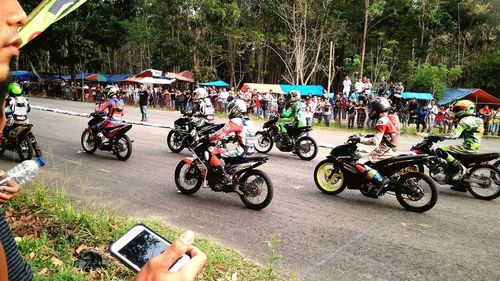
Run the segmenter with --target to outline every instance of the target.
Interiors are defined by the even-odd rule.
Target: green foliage
[[[269,249],[269,253],[264,255],[267,261],[267,265],[263,268],[262,274],[265,280],[280,280],[278,274],[277,276],[274,270],[274,263],[281,259],[281,255],[277,254],[277,252],[276,247],[279,242],[278,238],[277,237],[273,235],[268,240],[264,241]]]
[[[500,98],[500,80],[498,79],[500,71],[500,49],[497,49],[494,53],[482,60],[478,62],[473,64],[467,76],[467,80],[465,82],[468,87],[475,88],[480,88]]]
[[[451,68],[441,64],[436,66],[427,64],[425,64],[416,70],[416,71],[409,79],[408,89],[412,91],[419,92],[429,92],[433,94],[435,99],[440,99],[443,94],[445,89],[460,78],[462,71],[460,66],[455,66]]]

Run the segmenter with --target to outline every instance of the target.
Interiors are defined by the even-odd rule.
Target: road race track
[[[249,258],[265,263],[262,255],[267,250],[263,241],[274,235],[280,240],[276,250],[284,257],[277,263],[279,273],[285,277],[295,273],[303,280],[500,280],[500,245],[499,232],[500,199],[495,201],[480,201],[468,194],[450,191],[447,187],[440,187],[439,199],[435,208],[423,215],[405,211],[392,195],[370,200],[356,191],[348,190],[337,196],[324,195],[315,187],[312,174],[315,166],[330,151],[321,148],[316,159],[310,162],[302,161],[292,155],[274,150],[270,153],[270,161],[260,168],[269,174],[275,187],[275,196],[270,206],[262,211],[247,210],[235,194],[214,193],[203,189],[193,196],[186,196],[178,193],[173,180],[174,167],[181,158],[190,155],[186,150],[180,154],[169,153],[166,144],[167,129],[134,126],[128,134],[134,140],[132,157],[126,162],[119,161],[109,153],[98,151],[92,156],[82,152],[80,137],[88,119],[34,110],[29,114],[38,141],[45,153],[48,164],[41,175],[58,184],[65,184],[74,200],[86,206],[92,205],[112,210],[119,214],[141,217],[157,217],[182,229],[190,229],[236,249]],[[64,109],[84,113],[91,113],[93,104],[32,98],[30,102],[35,105]],[[316,130],[312,134],[319,143],[339,144],[347,139],[348,132]],[[171,125],[180,113],[151,111],[149,119],[153,122]],[[6,152],[0,159],[0,168],[7,169],[14,165],[12,152]],[[139,108],[127,107],[124,114],[128,120],[140,120]],[[401,150],[406,150],[418,141],[420,137],[402,137]],[[483,140],[483,151],[498,151],[499,141]]]

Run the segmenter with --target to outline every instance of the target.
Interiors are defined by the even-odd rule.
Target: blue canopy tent
[[[15,79],[26,81],[34,79],[38,79],[38,78],[34,73],[30,71],[19,70],[17,71],[12,71],[10,72],[10,76]]]
[[[224,87],[228,87],[231,85],[223,81],[219,80],[217,81],[207,82],[201,83],[198,85],[203,86]]]
[[[104,75],[107,80],[107,82],[112,83],[116,83],[121,82],[129,77],[134,76],[131,74],[119,74],[115,75]]]
[[[86,79],[84,78],[88,76],[92,73],[83,72],[85,73],[77,73],[76,76],[76,80],[81,80]],[[62,80],[64,80],[68,81],[72,79],[70,74],[65,74],[60,76]]]
[[[478,104],[500,104],[500,99],[499,99],[484,91],[480,89],[473,89],[451,88],[447,88],[444,92],[444,96],[439,100],[438,104],[441,105],[447,104],[457,100],[465,98],[473,101]]]
[[[422,93],[408,92],[403,92],[402,97],[402,98],[407,99],[411,99],[415,98],[421,100],[431,100],[433,99],[433,95],[430,93]]]
[[[322,96],[324,90],[323,86],[319,85],[280,85],[281,88],[285,94],[288,94],[290,91],[295,90],[299,91],[301,94],[301,96],[306,96],[310,94],[313,95],[318,96]]]

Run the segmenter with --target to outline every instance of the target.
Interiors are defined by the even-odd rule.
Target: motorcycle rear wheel
[[[201,174],[199,170],[194,163],[189,164],[185,160],[181,160],[178,164],[175,170],[174,176],[174,180],[177,188],[181,193],[186,194],[193,194],[197,192],[201,188],[203,180]],[[186,179],[186,173],[191,173],[189,179]],[[187,184],[186,186],[183,184]],[[182,180],[181,178],[182,175]]]
[[[422,173],[412,172],[402,175],[398,182],[398,185],[403,185],[396,190],[396,197],[399,203],[406,209],[411,211],[420,213],[425,212],[433,208],[437,201],[438,197],[435,181],[429,176]],[[422,198],[429,198],[421,204],[417,205],[413,203],[421,202]],[[426,196],[428,192],[430,193],[430,196]]]
[[[122,135],[115,144],[114,147],[114,153],[117,158],[122,161],[126,161],[131,156],[132,152],[132,143],[128,136],[126,135]],[[125,148],[125,150],[118,150],[121,148]]]
[[[326,159],[319,163],[316,167],[314,171],[314,181],[318,189],[322,192],[331,195],[335,195],[340,193],[345,189],[347,185],[345,179],[343,171],[330,160]],[[333,180],[335,182],[332,186]]]
[[[243,175],[240,179],[240,184],[244,186],[239,189],[244,193],[249,193],[246,195],[241,195],[240,193],[240,198],[246,207],[255,210],[260,210],[268,206],[272,200],[273,196],[273,186],[271,181],[269,177],[263,171],[257,170],[250,170]],[[256,202],[253,199],[261,196],[265,191],[265,194],[262,201]],[[256,177],[253,180],[252,177]]]
[[[90,154],[94,153],[97,149],[97,143],[95,142],[95,138],[90,130],[84,130],[81,137],[81,144],[83,148],[86,153]],[[92,140],[89,139],[92,138]]]
[[[28,136],[24,136],[19,142],[16,148],[17,151],[20,159],[22,161],[26,160],[30,160],[33,156],[33,147],[30,139]]]
[[[498,198],[500,195],[500,170],[493,166],[489,165],[479,165],[472,168],[469,172],[467,178],[472,180],[477,179],[484,180],[488,182],[488,186],[485,186],[479,183],[471,182],[467,183],[467,190],[475,197],[479,199],[486,200],[490,200]],[[489,191],[485,194],[484,191]]]
[[[315,141],[315,140],[308,136],[305,136],[300,138],[297,142],[296,146],[298,147],[297,153],[300,159],[304,160],[309,161],[315,158],[318,152],[318,147]]]
[[[272,139],[269,135],[262,132],[257,132],[255,136],[255,150],[260,153],[268,153],[272,148],[274,143]]]
[[[177,131],[173,130],[172,130],[168,133],[167,138],[167,145],[170,150],[175,153],[179,153],[180,152],[184,149],[182,141],[182,137],[179,135]]]

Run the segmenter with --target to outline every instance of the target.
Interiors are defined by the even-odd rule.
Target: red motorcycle
[[[92,154],[98,149],[104,151],[110,151],[120,160],[125,161],[132,155],[132,141],[126,134],[133,126],[129,124],[122,123],[99,130],[95,129],[95,125],[102,123],[106,119],[105,114],[93,113],[89,115],[93,117],[88,123],[88,127],[83,132],[81,138],[81,144],[86,153]],[[107,139],[104,143],[98,135],[101,131]]]

